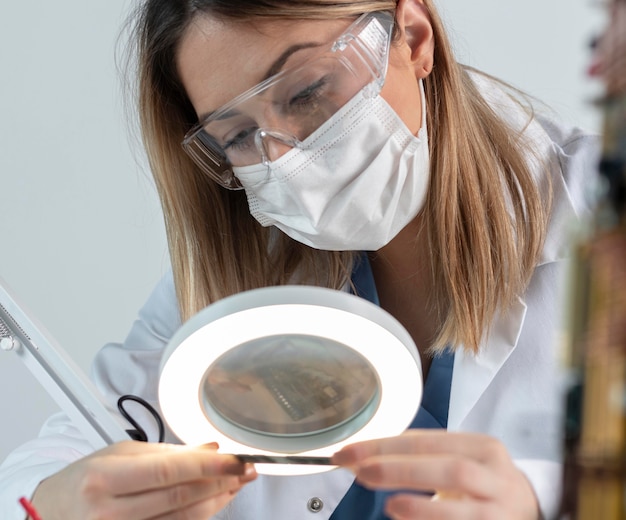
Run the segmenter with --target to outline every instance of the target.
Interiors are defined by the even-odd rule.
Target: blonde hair
[[[173,2],[166,0],[147,0],[134,19],[133,37],[138,77],[137,99],[143,141],[161,200],[181,317],[184,321],[209,303],[243,290],[298,281],[340,289],[349,281],[356,253],[323,251],[310,248],[272,229],[259,226],[249,213],[245,192],[222,189],[199,170],[181,148],[181,138],[196,120],[196,115],[179,80],[175,62],[178,43],[191,20],[200,13],[232,19],[252,20],[261,17],[284,18],[327,18],[353,15],[376,10],[395,10],[396,1],[331,2],[324,0],[208,1]],[[547,208],[529,167],[527,145],[489,107],[472,81],[466,68],[456,62],[442,22],[431,0],[423,0],[431,18],[435,41],[434,69],[424,82],[428,112],[429,141],[431,145],[431,172],[422,237],[426,240],[432,287],[430,302],[442,325],[432,346],[433,350],[461,346],[475,353],[498,308],[505,309],[527,284],[537,260],[545,235]]]

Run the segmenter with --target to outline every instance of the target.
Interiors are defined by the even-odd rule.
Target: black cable
[[[124,408],[123,403],[128,400],[130,400],[138,403],[148,410],[153,416],[158,427],[159,432],[158,443],[164,442],[165,430],[163,421],[155,408],[151,406],[148,402],[141,398],[133,395],[123,395],[117,400],[117,405],[120,412],[135,428],[135,430],[126,430],[132,439],[140,441],[147,442],[148,438],[146,432]]]

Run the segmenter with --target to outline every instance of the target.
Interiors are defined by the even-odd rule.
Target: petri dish
[[[251,340],[231,349],[218,358],[206,371],[201,384],[201,401],[207,418],[226,434],[243,442],[247,441],[250,433],[269,436],[273,440],[265,447],[276,446],[275,438],[289,439],[295,437],[312,436],[309,449],[323,446],[325,439],[324,434],[334,430],[333,437],[337,440],[345,439],[358,430],[374,415],[380,401],[380,383],[375,369],[366,358],[350,347],[333,339],[304,334],[279,334]],[[289,451],[289,443],[284,443],[285,449]]]

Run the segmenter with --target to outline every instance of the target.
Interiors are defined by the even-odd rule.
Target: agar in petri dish
[[[341,428],[337,434],[339,439],[347,438],[362,427],[375,413],[380,400],[380,383],[375,370],[367,359],[352,348],[332,339],[305,334],[280,334],[253,339],[231,349],[216,359],[206,371],[200,386],[200,397],[204,412],[224,433],[242,442],[246,441],[246,432],[275,437],[311,436]]]

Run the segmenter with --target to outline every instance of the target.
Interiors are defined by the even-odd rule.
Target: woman
[[[144,140],[163,205],[173,271],[155,291],[124,345],[106,345],[95,363],[95,380],[112,400],[128,392],[156,402],[157,367],[164,345],[181,323],[208,304],[239,291],[269,285],[303,283],[358,290],[364,279],[376,290],[367,294],[405,325],[419,349],[425,383],[423,404],[409,432],[397,437],[348,446],[335,455],[334,462],[347,468],[307,477],[257,477],[252,469],[209,447],[198,449],[128,442],[93,453],[62,418],[52,419],[42,436],[14,453],[4,464],[5,495],[30,493],[44,520],[83,518],[306,518],[492,518],[532,519],[552,517],[559,499],[560,468],[559,401],[554,360],[554,334],[558,319],[558,281],[561,275],[568,225],[585,210],[582,191],[595,169],[592,138],[539,116],[497,81],[457,64],[432,0],[311,1],[200,1],[146,0],[137,14],[135,30],[139,77],[139,107]]]

